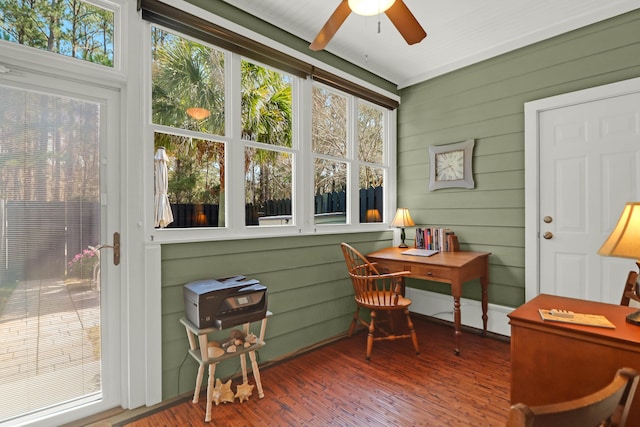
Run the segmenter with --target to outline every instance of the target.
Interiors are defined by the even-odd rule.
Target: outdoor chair
[[[348,334],[350,338],[359,322],[368,328],[366,359],[370,360],[374,341],[381,340],[393,340],[405,338],[411,338],[417,355],[419,352],[418,341],[409,312],[411,300],[401,295],[404,277],[410,275],[408,271],[383,274],[379,273],[374,264],[370,262],[359,252],[347,243],[340,243],[345,258],[348,271],[353,285],[356,308]],[[406,318],[409,333],[398,334],[395,329],[393,313],[402,312]],[[360,308],[368,309],[370,313],[369,319],[360,318]],[[388,314],[388,320],[378,319],[379,314]],[[388,323],[388,330],[382,326]]]

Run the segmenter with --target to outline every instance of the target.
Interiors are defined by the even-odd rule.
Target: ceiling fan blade
[[[316,37],[310,45],[310,49],[316,51],[324,49],[351,12],[351,10],[348,4],[348,0],[343,0],[322,28]]]
[[[392,6],[385,12],[394,25],[409,45],[416,44],[425,38],[427,34],[415,17],[402,0],[396,0]]]

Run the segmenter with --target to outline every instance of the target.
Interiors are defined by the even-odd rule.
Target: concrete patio
[[[101,387],[100,358],[100,293],[88,282],[65,283],[59,280],[20,281],[0,315],[0,403],[0,423],[17,416],[50,406],[73,400],[86,395],[99,392]]]

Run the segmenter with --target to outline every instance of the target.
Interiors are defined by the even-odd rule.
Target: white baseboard
[[[408,287],[406,289],[406,296],[412,300],[411,311],[420,314],[444,320],[453,322],[453,298],[449,295],[431,292]],[[510,336],[510,327],[507,315],[515,309],[511,307],[501,306],[493,304],[488,304],[488,322],[487,331],[506,336]],[[480,301],[472,300],[461,298],[461,324],[482,330],[482,310]]]

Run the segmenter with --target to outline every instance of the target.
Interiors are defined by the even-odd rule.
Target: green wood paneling
[[[260,280],[268,289],[268,307],[274,314],[268,321],[266,336],[267,346],[259,351],[261,361],[276,360],[322,341],[345,334],[348,329],[355,307],[352,288],[339,243],[346,240],[365,253],[391,245],[392,231],[381,232],[224,241],[162,245],[162,330],[163,398],[169,398],[193,389],[197,367],[190,357],[184,360],[188,345],[185,329],[178,321],[184,314],[183,284],[193,281],[239,274]],[[239,362],[235,361],[221,363],[216,370],[216,377],[225,378],[239,373]],[[228,338],[229,330],[214,334],[213,339],[223,342]],[[259,331],[256,323],[253,331]]]
[[[458,235],[463,249],[491,251],[489,302],[515,307],[524,302],[524,102],[640,76],[640,9],[627,14],[544,41],[401,90],[402,101],[398,114],[398,205],[409,208],[416,223],[426,226],[443,226],[453,228]],[[473,162],[475,189],[447,189],[428,192],[429,163],[428,146],[461,142],[470,138],[476,139]],[[449,293],[445,285],[428,282],[416,286],[438,292]],[[478,290],[468,286],[464,295],[478,300]],[[413,230],[407,230],[408,237],[413,237]]]
[[[491,251],[489,299],[491,303],[515,307],[522,303],[524,296],[524,102],[640,76],[640,14],[639,10],[465,68],[404,89],[398,115],[398,206],[408,206],[416,223],[425,226],[446,226],[454,229],[459,236],[462,250]],[[364,254],[388,246],[392,237],[391,232],[380,232],[162,245],[162,319],[163,397],[168,398],[193,389],[196,367],[194,362],[185,356],[188,345],[185,332],[177,320],[184,314],[182,286],[189,281],[240,274],[261,280],[269,289],[269,308],[275,313],[268,323],[266,336],[267,346],[259,351],[260,362],[276,360],[346,332],[354,309],[351,287],[339,247],[341,241],[351,242]],[[429,162],[428,145],[459,142],[470,138],[476,138],[473,160],[476,188],[428,191]],[[412,279],[410,286],[449,294],[449,285]],[[240,372],[236,361],[219,365],[216,376],[224,378]],[[479,286],[465,286],[463,296],[479,300]],[[200,0],[190,0],[205,7],[228,7],[219,0],[206,4]],[[407,241],[414,239],[414,229],[407,230]],[[278,39],[283,36],[264,29],[266,34]],[[245,24],[246,16],[236,16],[233,20]]]

